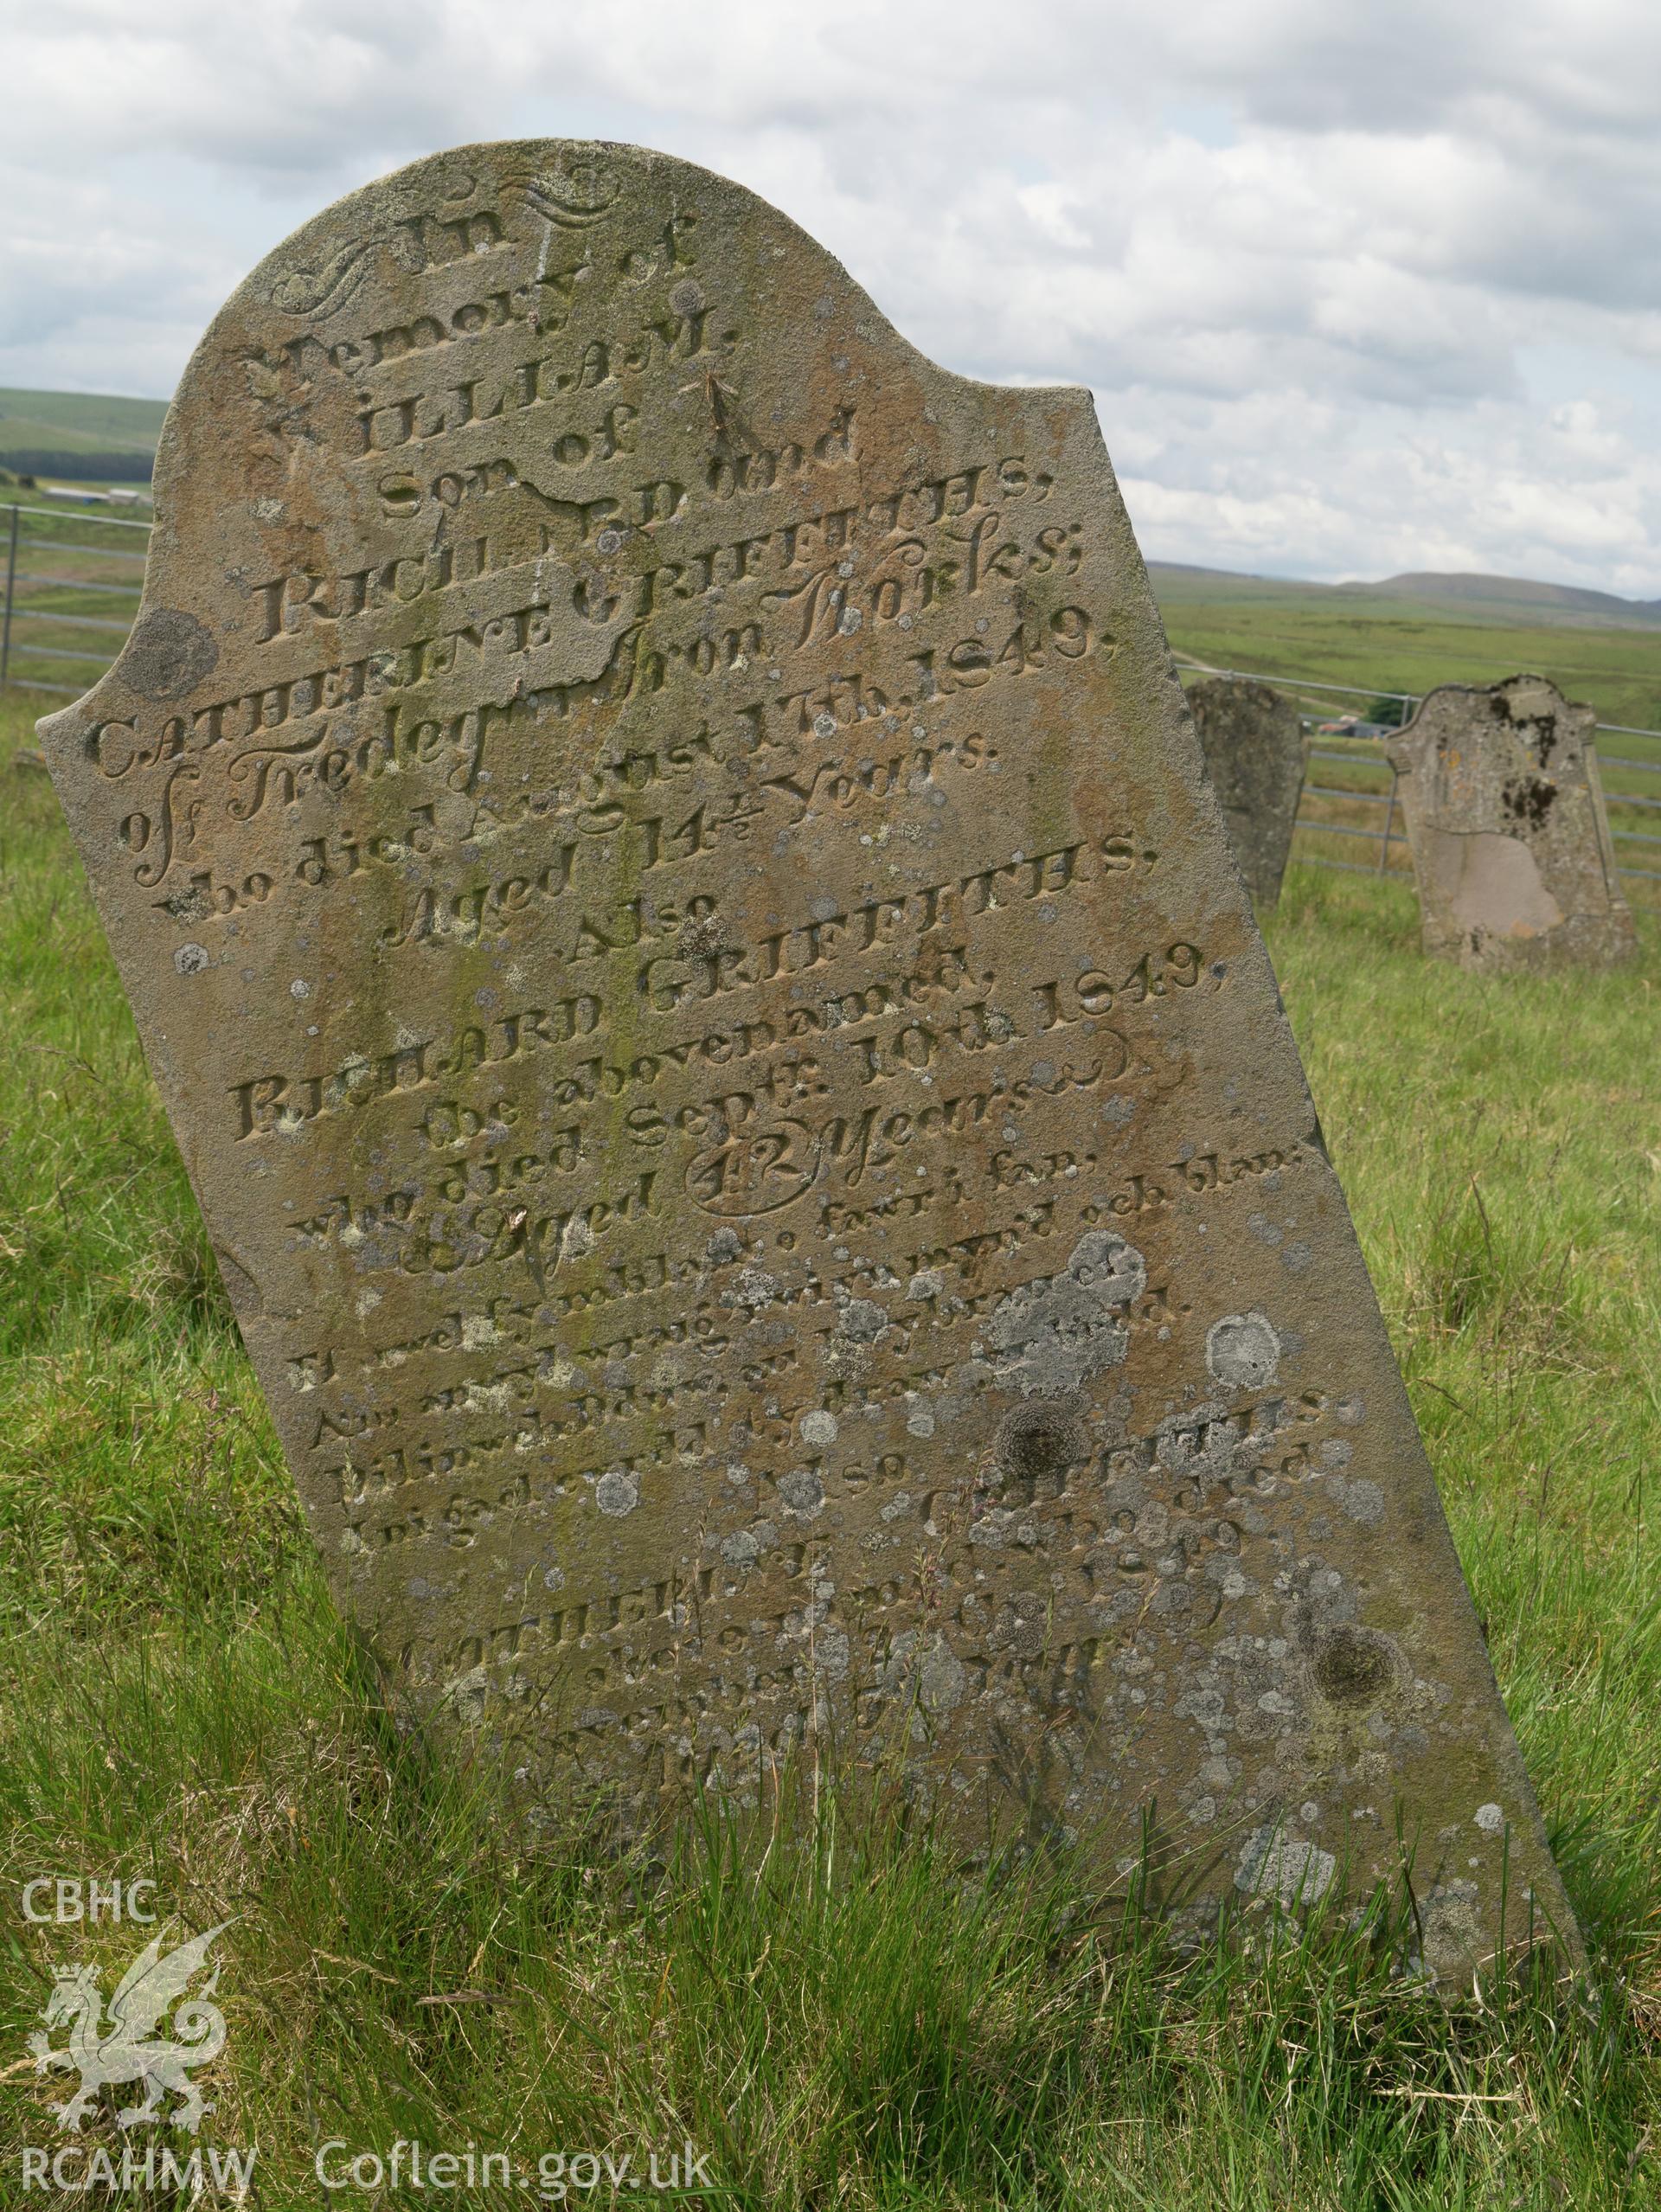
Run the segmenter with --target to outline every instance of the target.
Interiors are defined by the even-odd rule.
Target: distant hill
[[[1292,580],[1269,578],[1185,563],[1151,561],[1147,565],[1156,596],[1164,604],[1194,599],[1273,599],[1292,596],[1301,599],[1311,593],[1330,593],[1334,587]]]
[[[1458,572],[1408,572],[1374,584],[1348,584],[1333,587],[1339,592],[1389,595],[1445,607],[1461,607],[1486,617],[1510,615],[1534,621],[1647,626],[1661,623],[1661,600],[1637,601],[1599,591],[1499,576]]]
[[[157,440],[166,410],[166,402],[117,396],[0,388],[0,466],[13,472],[55,476],[74,480],[144,482],[150,478]]]
[[[1268,578],[1180,563],[1155,561],[1148,564],[1156,597],[1166,607],[1247,601],[1263,606],[1317,608],[1399,619],[1416,609],[1444,621],[1507,626],[1661,628],[1661,600],[1633,600],[1606,593],[1528,580],[1459,572],[1409,572],[1375,582],[1356,581],[1330,585],[1299,580]]]

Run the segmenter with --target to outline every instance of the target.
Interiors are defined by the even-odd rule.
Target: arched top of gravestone
[[[472,145],[426,158],[343,197],[293,233],[250,273],[215,318],[187,365],[160,437],[154,471],[155,523],[141,614],[114,666],[73,715],[117,713],[125,702],[179,705],[225,690],[225,659],[368,608],[377,561],[409,561],[409,522],[424,519],[438,555],[516,501],[566,554],[596,551],[588,496],[620,456],[674,438],[728,449],[734,474],[759,478],[804,408],[826,426],[820,438],[882,482],[929,467],[916,426],[950,444],[955,415],[1002,416],[1030,447],[1035,414],[1050,420],[1057,449],[1068,432],[1100,442],[1090,393],[1080,387],[998,388],[940,368],[898,331],[830,253],[781,212],[737,183],[669,155],[609,142],[526,140]],[[365,580],[361,609],[337,593],[298,606],[292,582],[272,604],[271,578],[341,574],[340,546]],[[679,356],[686,375],[652,397],[670,420],[649,424],[633,398],[617,399],[633,372],[671,366]],[[585,327],[584,305],[604,299],[615,309],[602,336]],[[586,393],[594,402],[580,426],[567,420]],[[472,340],[496,335],[483,373]]]

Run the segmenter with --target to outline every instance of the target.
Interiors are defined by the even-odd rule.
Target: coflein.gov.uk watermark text
[[[555,2203],[604,2191],[611,2198],[631,2193],[699,2196],[723,2195],[709,2168],[709,2158],[686,2141],[676,2150],[648,2151],[644,2165],[628,2153],[548,2151],[527,2161],[504,2151],[482,2151],[471,2142],[464,2151],[431,2151],[416,2140],[400,2138],[385,2151],[352,2149],[343,2138],[320,2145],[313,2160],[316,2177],[326,2190],[508,2189]]]

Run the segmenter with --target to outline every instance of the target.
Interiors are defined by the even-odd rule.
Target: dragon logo
[[[80,2073],[80,2089],[55,2112],[61,2129],[78,2131],[106,2084],[142,2084],[144,2100],[118,2113],[122,2129],[163,2120],[162,2103],[170,2093],[183,2100],[169,2124],[193,2133],[211,2109],[189,2074],[217,2057],[228,2040],[224,2016],[210,2000],[218,1984],[218,1964],[195,1997],[186,1997],[190,1983],[206,1965],[209,1946],[231,1922],[228,1920],[164,1953],[165,1930],[158,1933],[123,1977],[109,2005],[109,2026],[103,2029],[104,2000],[96,1968],[86,1965],[60,1969],[43,2014],[46,2031],[69,2023],[67,2045],[54,2049],[48,2032],[36,2030],[28,2041],[39,2075],[55,2068]],[[162,2039],[152,2033],[176,2003],[172,2024],[177,2041]]]

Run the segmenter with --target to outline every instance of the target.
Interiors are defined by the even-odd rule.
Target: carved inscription
[[[716,177],[626,148],[471,148],[372,187],[323,215],[256,272],[203,340],[163,445],[147,638],[45,737],[247,1338],[332,1580],[414,1715],[478,1740],[527,1809],[591,1794],[626,1823],[673,1806],[692,1781],[754,1800],[808,1738],[850,1785],[888,1775],[930,1805],[974,1856],[1019,1834],[1092,1838],[1112,1869],[1157,1802],[1162,1850],[1197,1855],[1201,1897],[1244,1883],[1281,1827],[1366,1881],[1397,1871],[1404,1805],[1442,1862],[1500,1889],[1502,1847],[1446,1797],[1505,1805],[1511,1871],[1560,1903],[1395,1373],[1084,394],[964,384],[914,356],[836,265],[775,213]]]

